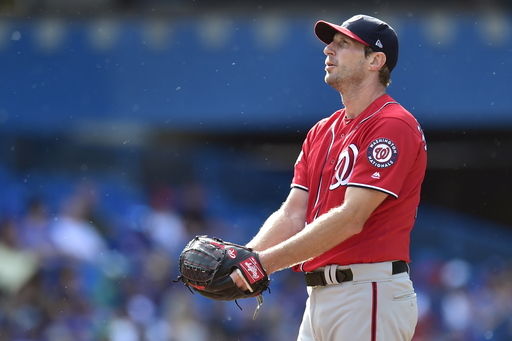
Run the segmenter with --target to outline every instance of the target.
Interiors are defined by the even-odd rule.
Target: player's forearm
[[[260,259],[265,269],[270,273],[301,263],[324,253],[352,236],[361,232],[366,221],[372,213],[387,197],[386,193],[365,188],[353,187],[349,187],[346,192],[343,205],[332,209],[315,220],[300,232],[289,239],[271,248],[260,253]]]
[[[288,239],[300,231],[304,225],[304,221],[297,218],[290,217],[283,208],[281,208],[270,216],[265,222],[258,233],[247,245],[256,251],[262,251],[274,246]]]
[[[339,207],[326,214],[316,220],[306,228],[283,242],[259,253],[260,259],[264,267],[269,274],[301,263],[317,256],[331,249],[343,241],[360,232],[364,224],[364,221],[352,221],[349,214],[346,214],[343,207]]]

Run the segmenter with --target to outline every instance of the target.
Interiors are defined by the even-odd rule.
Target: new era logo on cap
[[[381,39],[378,39],[375,44],[377,46],[381,48],[382,50],[383,46],[383,45],[381,41],[379,40]]]
[[[356,15],[352,17],[345,21],[345,22],[350,23],[350,22],[354,22],[363,18],[363,16],[361,15]]]

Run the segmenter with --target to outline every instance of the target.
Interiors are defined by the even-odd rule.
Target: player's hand
[[[181,281],[192,290],[208,298],[225,301],[230,301],[259,296],[269,288],[270,280],[259,260],[259,255],[250,248],[237,244],[226,242],[220,239],[206,236],[197,236],[189,242],[180,255],[179,264],[180,274],[176,281]]]
[[[238,286],[241,290],[245,291],[249,289],[245,283],[245,282],[238,273],[237,271],[233,271],[230,275],[231,278],[237,287]]]

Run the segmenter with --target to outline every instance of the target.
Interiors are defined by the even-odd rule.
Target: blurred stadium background
[[[512,340],[512,91],[512,3],[508,1],[366,1],[323,1],[63,0],[1,0],[0,5],[0,335],[0,341],[53,341],[110,340],[114,341],[295,340],[306,295],[301,276],[288,270],[273,276],[272,289],[256,321],[250,319],[257,302],[243,301],[241,312],[234,303],[216,303],[189,293],[186,288],[171,281],[177,274],[177,258],[185,243],[195,234],[210,234],[244,244],[254,235],[265,218],[284,200],[301,143],[312,123],[340,108],[339,96],[323,82],[323,44],[313,35],[313,25],[319,18],[339,22],[360,12],[378,16],[394,25],[401,39],[401,53],[389,93],[415,114],[424,129],[429,145],[429,163],[418,220],[412,236],[412,276],[418,292],[420,315],[415,341],[449,341]]]

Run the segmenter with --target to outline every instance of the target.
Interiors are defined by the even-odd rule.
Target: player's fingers
[[[238,271],[233,271],[230,275],[231,278],[235,284],[236,285],[242,290],[245,291],[249,289],[244,280],[242,276],[238,274]]]

